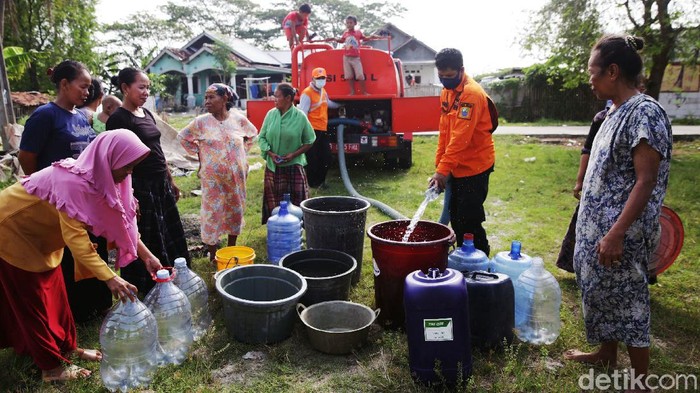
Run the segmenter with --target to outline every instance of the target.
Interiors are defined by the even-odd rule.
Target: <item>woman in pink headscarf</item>
[[[70,356],[76,356],[86,360],[99,361],[102,355],[99,351],[77,348],[75,324],[70,310],[60,265],[64,246],[68,246],[75,258],[75,280],[95,277],[105,282],[114,296],[124,301],[128,298],[133,300],[136,288],[121,278],[99,257],[87,232],[106,238],[118,250],[116,267],[121,268],[138,257],[145,261],[150,271],[154,271],[161,267],[160,263],[139,239],[136,221],[136,202],[133,196],[130,174],[134,166],[146,157],[151,151],[129,130],[115,130],[98,136],[83,152],[77,160],[70,158],[58,161],[0,192],[0,273],[0,347],[13,347],[17,353],[31,356],[42,372],[42,379],[46,381],[62,381],[89,376],[90,370],[68,365]]]

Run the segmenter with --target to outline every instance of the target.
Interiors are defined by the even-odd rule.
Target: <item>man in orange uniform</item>
[[[306,170],[309,187],[315,188],[325,186],[325,179],[332,157],[327,133],[328,117],[328,108],[339,108],[339,104],[329,99],[325,87],[327,74],[325,69],[320,67],[312,70],[312,81],[308,87],[302,92],[298,108],[306,114],[316,134],[316,139],[310,150],[306,152],[307,163]]]
[[[436,171],[430,180],[430,185],[444,190],[447,182],[450,181],[452,192],[449,202],[452,227],[457,237],[457,243],[461,246],[464,233],[473,233],[475,247],[489,254],[490,248],[482,222],[486,220],[483,205],[488,192],[489,177],[494,168],[495,158],[494,144],[491,133],[495,128],[493,123],[487,95],[479,84],[468,76],[464,70],[462,53],[456,49],[447,48],[440,51],[436,56],[436,64],[439,78],[444,87],[441,93],[441,104],[442,108],[439,126],[439,137],[436,155]]]

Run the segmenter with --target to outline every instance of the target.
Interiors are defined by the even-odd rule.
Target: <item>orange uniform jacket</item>
[[[459,178],[477,175],[484,172],[494,165],[495,159],[495,150],[491,132],[492,124],[487,102],[487,95],[479,84],[464,74],[460,85],[454,89],[443,89],[441,95],[442,112],[440,117],[438,146],[436,154],[436,172],[446,176],[451,173],[453,177]]]
[[[301,93],[309,96],[311,100],[311,104],[307,116],[314,130],[319,131],[327,131],[328,117],[328,96],[324,88],[320,92],[310,86],[309,86]]]

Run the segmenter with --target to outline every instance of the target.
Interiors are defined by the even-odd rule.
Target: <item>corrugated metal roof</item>
[[[291,51],[287,50],[278,50],[274,51],[268,51],[267,53],[281,63],[285,65],[291,65]]]
[[[52,97],[47,94],[42,93],[35,91],[29,92],[11,92],[11,97],[13,104],[31,107],[43,105],[51,101]]]
[[[284,64],[269,54],[261,50],[241,39],[233,37],[228,37],[207,32],[206,34],[208,34],[227,45],[236,54],[248,60],[252,63],[265,64],[277,66],[283,66]]]

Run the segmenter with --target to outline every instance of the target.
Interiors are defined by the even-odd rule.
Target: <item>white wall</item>
[[[666,111],[670,119],[693,118],[700,118],[700,92],[687,92],[679,93],[661,92],[659,98],[659,102]]]
[[[403,63],[404,75],[413,75],[415,79],[415,77],[420,75],[420,85],[428,85],[439,84],[437,77],[437,72],[435,68],[434,63],[426,64],[410,64]]]

